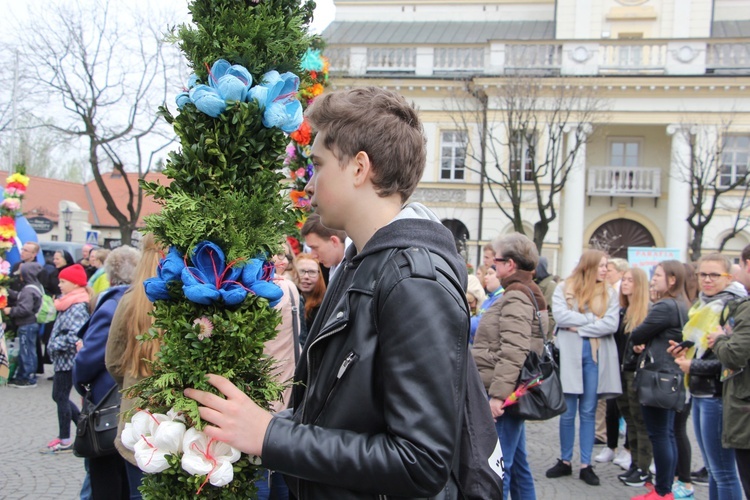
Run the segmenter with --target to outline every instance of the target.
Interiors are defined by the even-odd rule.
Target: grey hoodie
[[[41,265],[35,262],[29,262],[20,265],[20,273],[24,286],[17,297],[15,306],[12,307],[9,315],[14,321],[17,326],[22,326],[36,323],[36,315],[40,308],[42,302],[43,288],[37,277],[42,270]]]

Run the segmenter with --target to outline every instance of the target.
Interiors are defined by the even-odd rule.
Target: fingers
[[[229,399],[245,396],[245,394],[240,390],[229,380],[222,376],[214,374],[207,374],[207,382],[217,389]]]

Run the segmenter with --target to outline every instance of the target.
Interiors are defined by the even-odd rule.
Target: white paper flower
[[[166,455],[171,454],[167,451],[161,450],[154,446],[150,439],[143,437],[135,444],[134,451],[134,456],[138,466],[143,472],[150,473],[156,473],[161,472],[170,467],[166,459]]]
[[[186,431],[186,427],[184,423],[179,421],[164,421],[157,426],[152,436],[153,438],[152,443],[160,450],[165,451],[171,454],[179,454],[182,450],[182,445],[183,437]]]
[[[171,409],[166,415],[151,413],[147,411],[138,411],[125,426],[121,438],[123,445],[134,452],[134,456],[139,468],[143,471],[149,473],[160,472],[170,467],[165,456],[170,455],[176,455],[181,452],[183,436],[185,432],[184,417]]]
[[[225,485],[233,480],[233,469],[231,464],[240,459],[240,451],[227,444],[208,437],[206,434],[194,428],[190,428],[185,432],[182,445],[183,453],[181,464],[183,469],[193,475],[207,475],[207,479],[213,486],[220,487]]]

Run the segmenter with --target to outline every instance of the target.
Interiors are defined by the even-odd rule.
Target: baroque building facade
[[[710,212],[713,188],[723,191],[701,237],[701,252],[722,249],[734,258],[750,240],[750,232],[743,227],[750,212],[746,186],[750,148],[750,0],[511,0],[455,1],[338,0],[335,21],[322,33],[331,65],[332,89],[371,85],[396,90],[418,106],[427,138],[428,164],[414,199],[428,205],[454,233],[472,265],[480,262],[481,247],[499,234],[513,232],[512,205],[518,206],[523,230],[531,237],[539,220],[538,199],[552,195],[554,215],[543,238],[543,254],[549,258],[553,272],[564,276],[571,272],[583,250],[595,244],[618,256],[634,246],[679,249],[685,261],[695,252],[694,231],[686,221],[695,204]],[[509,110],[508,89],[524,81],[539,108],[533,133],[519,140]],[[552,126],[555,97],[572,88],[578,101],[558,101],[579,111],[567,117],[557,133]],[[568,176],[562,187],[541,164],[559,165]],[[511,181],[519,185],[510,195],[500,184]],[[689,182],[690,173],[702,168],[701,177]]]

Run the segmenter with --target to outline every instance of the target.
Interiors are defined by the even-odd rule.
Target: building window
[[[619,167],[637,167],[641,164],[640,160],[641,140],[635,139],[624,138],[622,139],[610,139],[609,156],[610,154],[609,162],[610,166]]]
[[[466,131],[443,131],[441,134],[441,163],[440,180],[465,180],[465,164],[466,158],[467,136]]]
[[[726,141],[722,153],[722,160],[720,168],[719,185],[724,187],[741,182],[748,176],[748,164],[750,157],[750,136],[742,135],[731,135],[726,137]]]
[[[511,140],[509,170],[510,178],[515,181],[520,179],[523,182],[533,182],[535,173],[534,170],[534,154],[536,138],[532,136],[531,144],[529,144],[529,138],[518,131],[511,133]]]

